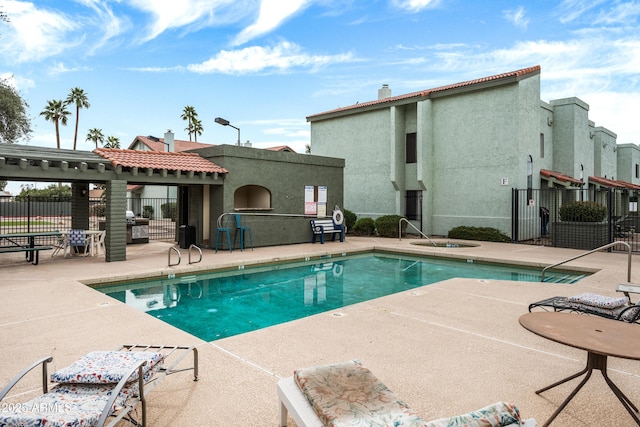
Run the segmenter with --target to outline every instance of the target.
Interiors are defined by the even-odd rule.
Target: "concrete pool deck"
[[[533,335],[519,325],[518,318],[527,311],[528,303],[552,296],[592,292],[615,296],[615,284],[626,282],[628,254],[599,252],[566,264],[571,267],[592,269],[598,272],[572,285],[466,279],[453,279],[249,333],[207,343],[90,288],[83,283],[242,265],[373,249],[383,249],[475,259],[547,265],[575,256],[583,251],[545,247],[481,242],[477,247],[445,248],[413,245],[417,240],[346,237],[346,241],[263,248],[235,252],[204,250],[202,263],[189,265],[185,249],[179,266],[167,267],[170,243],[158,242],[127,246],[127,261],[106,263],[103,257],[53,258],[44,251],[38,266],[25,263],[23,254],[0,255],[0,388],[5,386],[15,374],[40,357],[54,356],[49,372],[67,365],[88,351],[114,349],[126,343],[197,345],[200,356],[200,381],[192,382],[188,373],[170,376],[147,396],[149,426],[277,426],[278,420],[276,385],[279,378],[290,376],[295,368],[359,359],[425,419],[434,419],[470,411],[503,399],[517,404],[525,418],[535,417],[540,426],[575,387],[576,380],[538,395],[533,391],[583,369],[587,353]],[[634,425],[633,421],[597,372],[552,424],[558,426]],[[609,376],[636,405],[640,404],[640,361],[609,358]],[[41,380],[39,371],[24,379],[16,393],[39,389]],[[640,258],[632,256],[632,282],[640,283]]]

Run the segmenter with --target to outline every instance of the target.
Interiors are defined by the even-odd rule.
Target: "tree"
[[[188,131],[189,137],[189,141],[192,142],[192,134],[194,134],[194,122],[198,116],[195,107],[189,105],[184,107],[182,115],[181,114],[180,118],[188,122],[188,127],[184,129]],[[200,123],[200,127],[202,127],[201,125]],[[200,130],[200,134],[202,133]]]
[[[71,90],[65,101],[66,104],[75,104],[76,108],[76,112],[75,131],[74,136],[73,149],[76,150],[77,146],[77,139],[79,119],[79,110],[82,108],[89,108],[90,106],[87,95],[84,90],[78,87],[76,87],[71,89]]]
[[[8,83],[6,79],[0,79],[0,143],[13,143],[22,138],[30,139],[31,127],[30,120],[27,113],[28,105],[17,92],[15,88]]]
[[[202,135],[203,130],[202,121],[198,119],[194,119],[193,123],[192,124],[192,129],[191,129],[194,136],[194,142],[197,142],[197,139],[198,135]]]
[[[59,122],[66,126],[70,112],[66,108],[67,104],[61,100],[48,100],[46,108],[39,114],[45,117],[45,120],[53,122],[55,124],[57,147],[59,149],[61,148],[60,139],[59,126]]]
[[[119,149],[120,147],[120,143],[119,138],[118,138],[114,136],[109,136],[107,139],[107,143],[104,144],[104,147],[107,148],[114,148]]]
[[[105,140],[105,138],[102,132],[102,129],[94,128],[93,128],[88,131],[85,142],[86,141],[91,141],[95,143],[96,149],[98,148],[98,143],[103,144]]]
[[[27,185],[21,186],[21,192],[16,197],[16,201],[23,201],[27,200],[27,196],[50,198],[54,197],[60,200],[71,200],[72,196],[72,191],[70,186],[66,185],[61,185],[51,184],[44,189],[37,189]]]

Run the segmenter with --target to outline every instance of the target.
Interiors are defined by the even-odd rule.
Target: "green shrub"
[[[358,219],[353,228],[353,233],[357,235],[364,236],[369,236],[373,234],[375,230],[375,224],[372,218],[362,218]]]
[[[106,204],[104,203],[98,203],[90,202],[90,214],[93,216],[104,217],[106,213]]]
[[[171,218],[172,222],[176,222],[177,216],[177,207],[175,202],[171,202],[169,203],[163,203],[161,206],[162,213],[164,218]]]
[[[346,226],[347,232],[351,232],[354,227],[356,223],[357,219],[357,215],[353,212],[349,210],[345,209],[343,213],[344,215],[344,225]]]
[[[378,235],[382,237],[398,237],[399,235],[398,228],[400,219],[404,217],[397,215],[386,215],[380,217],[375,220],[375,224],[376,230]],[[402,235],[404,235],[406,231],[407,223],[403,221],[402,226]]]
[[[575,201],[563,205],[559,210],[559,216],[561,221],[588,222],[601,222],[606,218],[607,212],[606,207],[596,202],[588,201]]]
[[[448,238],[456,239],[473,240],[497,242],[511,242],[510,238],[499,230],[494,228],[484,227],[458,226],[450,230],[448,234]]]
[[[154,208],[150,205],[146,205],[144,206],[143,207],[143,211],[142,215],[144,219],[145,218],[153,219]]]

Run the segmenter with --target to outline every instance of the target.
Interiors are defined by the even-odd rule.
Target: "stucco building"
[[[459,225],[494,227],[509,235],[511,230],[512,188],[535,189],[557,186],[576,186],[603,185],[599,177],[623,186],[621,179],[634,186],[640,184],[638,173],[639,153],[635,145],[617,146],[615,133],[594,123],[588,118],[589,105],[576,97],[545,102],[540,99],[540,65],[510,72],[392,97],[390,88],[385,84],[378,92],[378,99],[307,116],[311,129],[311,146],[313,154],[345,158],[344,206],[361,217],[376,217],[387,214],[405,215],[424,233],[430,235],[446,235],[450,229]]]

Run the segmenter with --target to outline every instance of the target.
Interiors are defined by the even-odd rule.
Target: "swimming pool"
[[[526,281],[540,281],[540,270],[509,266],[374,252],[316,260],[238,269],[234,271],[210,272],[195,275],[102,286],[96,289],[206,341],[211,341],[267,327],[346,306],[456,277],[484,279]],[[563,273],[549,275],[548,281],[572,283],[580,279],[583,275]]]

